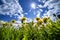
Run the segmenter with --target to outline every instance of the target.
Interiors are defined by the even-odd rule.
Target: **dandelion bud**
[[[17,20],[12,20],[12,23],[15,23],[16,21]]]

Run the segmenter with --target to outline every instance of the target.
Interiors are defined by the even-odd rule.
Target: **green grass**
[[[22,25],[23,26],[18,28],[18,29],[15,29],[13,26],[9,26],[8,24],[7,26],[2,26],[0,27],[0,40],[60,40],[60,20],[57,20],[56,22],[53,22],[54,21],[48,20],[48,22],[44,24],[41,24],[40,26],[33,26],[33,23],[31,22],[30,23],[27,23]],[[46,25],[45,25],[46,24]],[[46,26],[46,27],[45,27]]]

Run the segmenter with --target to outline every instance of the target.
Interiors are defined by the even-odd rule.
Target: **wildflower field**
[[[28,23],[24,21],[27,19],[23,18],[21,20],[22,25],[20,26],[19,27],[20,23],[18,26],[18,28],[14,28],[13,24],[15,23],[15,20],[13,20],[10,22],[1,22],[0,20],[0,40],[60,40],[60,19],[58,19],[54,22],[48,18],[42,18],[44,19],[36,18],[36,21],[38,22],[33,22],[33,21]]]

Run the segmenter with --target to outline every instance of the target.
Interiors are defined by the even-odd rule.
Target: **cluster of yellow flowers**
[[[42,18],[43,19],[37,17],[35,19],[37,22],[36,22],[36,25],[38,25],[38,26],[41,25],[42,23],[46,23],[49,18],[49,17]],[[23,25],[27,25],[27,23],[25,23],[26,17],[21,18],[21,23],[23,23]],[[10,24],[6,22],[6,23],[4,23],[1,25],[6,26]],[[16,20],[12,20],[11,23],[13,23],[13,24],[16,23]],[[33,21],[31,22],[33,26],[35,23]],[[24,23],[25,23],[25,24]]]
[[[3,28],[4,27],[9,25],[9,23],[7,22],[3,23],[2,24]]]
[[[36,18],[37,24],[38,25],[43,24],[41,23],[46,23],[49,18],[50,17],[46,17],[44,18],[40,19],[42,18]]]

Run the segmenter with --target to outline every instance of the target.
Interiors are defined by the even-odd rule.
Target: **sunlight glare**
[[[31,6],[31,8],[35,9],[36,7],[35,3],[32,3]]]

